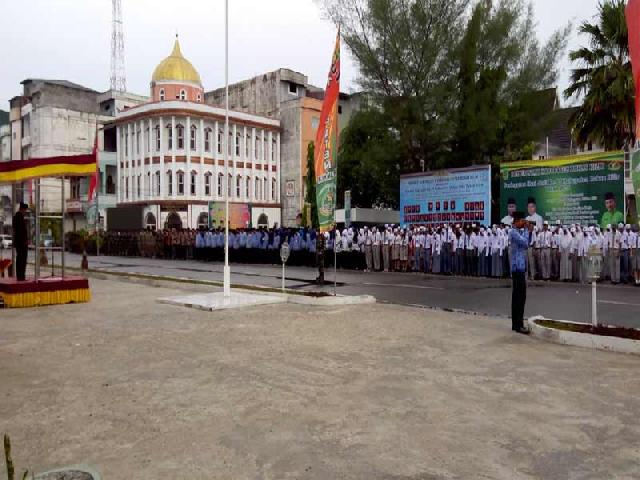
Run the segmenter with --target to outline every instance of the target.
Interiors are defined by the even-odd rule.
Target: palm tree
[[[608,150],[618,149],[633,145],[635,138],[634,84],[628,46],[628,33],[625,15],[626,0],[604,0],[599,3],[596,23],[583,22],[578,31],[589,36],[589,46],[570,52],[570,59],[574,62],[578,62],[580,66],[572,71],[571,80],[572,84],[564,92],[566,97],[585,95],[583,104],[570,119],[570,125],[573,129],[576,142],[582,146],[590,142],[598,143]]]

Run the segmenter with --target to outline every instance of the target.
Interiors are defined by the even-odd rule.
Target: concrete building
[[[243,112],[269,117],[280,121],[281,131],[281,161],[280,182],[282,186],[281,197],[283,226],[298,226],[304,205],[307,149],[309,143],[314,141],[319,122],[324,90],[309,84],[308,79],[304,74],[287,69],[279,69],[229,86],[229,96],[230,108]],[[361,95],[341,94],[339,104],[340,130],[347,125],[351,116],[361,106]],[[225,101],[225,88],[219,88],[205,94],[205,103],[221,108]]]
[[[100,172],[99,194],[100,219],[104,218],[105,209],[116,204],[115,185],[116,176],[115,131],[111,133],[104,127],[114,119],[115,112],[146,101],[146,97],[109,91],[102,93],[65,80],[27,79],[22,82],[23,94],[10,99],[11,157],[15,160],[89,153],[93,148],[97,132],[98,140],[98,157]],[[95,203],[89,205],[87,199],[89,178],[70,178],[65,181],[66,230],[75,230],[94,226],[96,219]],[[61,182],[57,179],[42,179],[41,184],[41,212],[58,214],[62,209]],[[25,182],[18,192],[18,198],[31,204],[35,201],[34,182]]]
[[[151,85],[151,101],[116,113],[116,128],[118,193],[117,202],[119,206],[142,205],[145,225],[153,227],[197,228],[208,223],[209,202],[222,203],[228,197],[234,211],[245,211],[249,217],[230,218],[231,227],[244,227],[261,223],[269,225],[280,224],[280,156],[281,142],[280,123],[274,115],[266,116],[231,110],[229,121],[228,151],[224,153],[225,110],[204,103],[204,92],[199,74],[190,62],[183,57],[177,38],[172,53],[158,65],[153,74]]]
[[[12,215],[11,208],[11,186],[0,186],[0,233],[4,233],[8,231],[11,226]],[[10,161],[11,157],[11,129],[9,123],[5,124],[0,124],[0,162]]]

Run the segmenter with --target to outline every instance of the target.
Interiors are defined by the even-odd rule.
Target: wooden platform
[[[89,281],[84,277],[52,277],[35,280],[18,281],[13,278],[0,278],[0,297],[5,307],[15,308],[74,303],[83,303],[90,301]]]

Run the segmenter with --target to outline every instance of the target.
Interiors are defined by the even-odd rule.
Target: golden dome
[[[184,58],[181,52],[178,39],[176,38],[172,53],[159,64],[154,71],[152,79],[153,82],[165,81],[188,82],[194,83],[201,85],[200,75],[190,62]]]

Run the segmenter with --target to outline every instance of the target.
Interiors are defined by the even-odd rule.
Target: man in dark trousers
[[[16,251],[16,277],[18,281],[26,281],[26,269],[28,250],[28,233],[26,215],[28,211],[28,205],[24,203],[20,203],[19,209],[14,215],[12,224],[13,232],[13,246]]]
[[[528,334],[529,330],[524,327],[524,314],[526,299],[526,260],[531,231],[533,230],[533,223],[527,222],[524,218],[525,216],[523,212],[515,212],[513,215],[513,227],[510,232],[511,264],[512,280],[513,284],[512,293],[512,330],[519,333]]]

